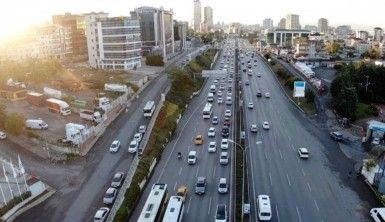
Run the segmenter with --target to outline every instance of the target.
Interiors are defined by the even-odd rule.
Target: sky
[[[384,0],[371,0],[366,2],[351,0],[319,0],[315,1],[303,0],[275,0],[271,1],[247,0],[201,0],[202,8],[208,5],[212,7],[214,12],[214,22],[222,21],[226,22],[239,22],[245,24],[261,24],[263,19],[268,17],[273,19],[276,26],[280,19],[288,14],[300,14],[300,22],[303,26],[307,24],[316,25],[319,18],[322,17],[329,19],[329,24],[333,26],[345,24],[356,26],[368,26],[372,27],[379,26],[385,29],[385,18],[384,14],[385,6]],[[79,13],[85,13],[93,11],[100,11],[107,12],[112,16],[128,16],[130,11],[135,8],[146,5],[158,7],[162,6],[166,9],[172,8],[176,19],[191,22],[193,14],[193,0],[2,0],[2,6],[0,10],[0,38],[2,38],[20,33],[28,26],[39,22],[50,21],[53,14],[63,14],[64,12]]]

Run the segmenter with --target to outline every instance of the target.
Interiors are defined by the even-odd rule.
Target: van
[[[26,127],[32,129],[48,129],[48,124],[46,124],[43,120],[39,119],[29,119],[27,120],[26,121]]]
[[[232,98],[229,96],[227,96],[226,99],[226,105],[232,105]]]
[[[385,208],[373,208],[370,210],[370,214],[372,218],[375,222],[381,222],[385,221]]]
[[[268,195],[258,195],[257,200],[257,211],[258,219],[261,221],[270,221],[272,217],[271,214],[272,216],[271,208],[270,199]]]

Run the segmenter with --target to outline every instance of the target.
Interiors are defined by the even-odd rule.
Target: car
[[[202,145],[203,143],[203,136],[201,135],[197,135],[195,138],[195,145]]]
[[[138,143],[139,144],[141,142],[142,138],[142,134],[140,133],[136,133],[134,136],[134,138]]]
[[[218,84],[218,80],[214,80],[214,84],[217,85]]]
[[[94,222],[105,222],[107,218],[110,211],[110,209],[106,207],[102,207],[95,213],[94,218]]]
[[[223,98],[221,97],[220,96],[217,100],[218,105],[219,104],[222,104],[223,102]]]
[[[215,125],[217,125],[219,123],[218,116],[213,116],[212,120],[212,124]]]
[[[256,124],[251,124],[250,131],[254,133],[256,133],[258,130],[258,128]]]
[[[267,195],[262,194],[257,196],[257,211],[258,219],[261,221],[270,221],[272,216],[271,210],[270,197]]]
[[[225,111],[225,117],[231,117],[231,110],[227,109]]]
[[[343,139],[343,134],[337,131],[332,132],[330,133],[330,137],[334,139],[336,141],[342,141]]]
[[[257,77],[261,77],[261,73],[259,73],[258,72]]]
[[[376,137],[373,138],[371,143],[374,145],[379,145],[380,143],[380,138]]]
[[[188,155],[188,159],[187,160],[189,165],[193,165],[196,164],[197,158],[197,152],[195,151],[190,151]]]
[[[254,107],[252,102],[249,102],[247,107],[250,109],[254,109],[252,108]]]
[[[176,195],[182,198],[183,203],[184,202],[187,196],[188,191],[186,186],[182,185],[179,187],[178,186],[177,193]]]
[[[224,120],[223,125],[226,126],[230,126],[231,124],[230,117],[225,117]]]
[[[139,131],[138,129],[139,133],[144,134],[146,131],[146,126],[145,125],[141,125],[140,127],[139,125]]]
[[[270,96],[269,92],[266,92],[265,95],[266,98],[270,98]]]
[[[245,85],[248,86],[250,85],[249,81],[245,81]]]
[[[221,142],[221,146],[220,144],[221,149],[226,149],[224,150],[228,149],[229,145],[228,139],[222,139]]]
[[[220,178],[218,186],[218,193],[223,194],[227,193],[228,192],[228,188],[227,179],[225,178]]]
[[[215,127],[210,127],[208,131],[208,137],[215,137]]]
[[[216,152],[217,143],[214,141],[213,141],[209,143],[208,150],[209,153],[213,153]]]
[[[110,146],[109,150],[111,151],[109,152],[118,152],[118,151],[121,146],[121,144],[119,140],[114,140]]]
[[[269,122],[265,121],[264,123],[263,121],[263,129],[268,130],[269,130],[270,126],[269,127]]]
[[[227,97],[231,97],[232,96],[232,92],[227,92]]]
[[[135,139],[131,141],[129,145],[128,150],[129,153],[133,153],[137,152],[139,145],[137,141],[137,139],[136,141]]]
[[[299,157],[303,159],[307,159],[309,157],[309,153],[307,148],[302,148],[304,147],[298,149],[298,153]]]
[[[229,127],[225,125],[222,127],[221,135],[222,133],[222,137],[228,137],[229,135]]]
[[[262,97],[262,94],[259,90],[256,94],[257,97]]]
[[[224,94],[223,93],[222,91],[218,91],[217,94],[218,97],[220,97]]]
[[[120,187],[123,183],[125,176],[126,175],[122,172],[119,172],[115,173],[115,174],[112,179],[111,186],[111,187],[116,188]]]
[[[215,222],[227,222],[228,220],[227,212],[226,207],[226,205],[224,204],[218,204],[217,207],[215,217]]]
[[[219,161],[221,165],[227,165],[229,161],[229,157],[228,152],[221,152]]]
[[[197,180],[195,188],[195,193],[199,195],[201,195],[205,194],[207,184],[206,179],[205,177],[198,177]]]
[[[117,196],[117,189],[115,188],[109,187],[111,188],[108,188],[103,198],[103,203],[109,205],[113,204]]]
[[[0,139],[3,140],[7,138],[6,134],[4,133],[6,132],[0,131]]]

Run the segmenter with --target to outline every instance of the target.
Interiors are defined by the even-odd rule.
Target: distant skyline
[[[300,25],[317,25],[318,19],[322,17],[329,20],[329,25],[334,26],[346,24],[361,28],[366,27],[378,27],[385,28],[385,19],[383,19],[383,0],[373,0],[369,2],[358,3],[350,0],[325,0],[316,3],[303,0],[276,0],[273,2],[269,1],[241,0],[233,1],[201,0],[202,9],[206,6],[212,6],[214,13],[214,22],[223,21],[226,23],[233,22],[239,22],[245,24],[261,24],[263,19],[270,18],[274,20],[274,26],[277,26],[279,20],[289,14],[300,14]],[[27,26],[40,22],[51,22],[51,15],[69,12],[74,14],[81,13],[87,13],[93,11],[101,11],[109,13],[112,16],[129,16],[129,12],[136,7],[145,6],[153,6],[158,7],[162,6],[166,9],[173,9],[175,19],[187,21],[191,23],[193,15],[193,0],[94,0],[12,0],[2,5],[2,12],[0,15],[0,39],[7,35],[17,33],[21,31]]]

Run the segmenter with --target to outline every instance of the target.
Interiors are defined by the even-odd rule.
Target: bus
[[[205,108],[204,106],[203,113],[202,111],[203,117],[204,119],[208,119],[211,118],[212,112],[212,104],[210,103],[206,103]]]
[[[140,222],[156,222],[161,221],[163,214],[167,204],[168,198],[167,184],[153,184],[152,188],[139,217],[137,221]]]
[[[181,196],[171,196],[165,212],[165,214],[163,218],[163,222],[181,222],[183,217],[184,209],[184,203]]]
[[[375,222],[385,222],[385,208],[373,208],[370,210],[370,214],[372,218]]]
[[[153,101],[148,101],[143,109],[144,115],[144,117],[152,117],[153,114],[155,110],[155,102]]]

